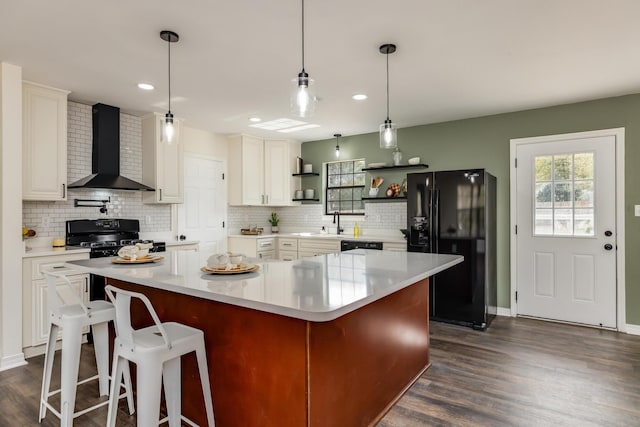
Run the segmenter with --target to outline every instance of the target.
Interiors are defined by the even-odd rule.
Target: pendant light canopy
[[[340,152],[339,139],[342,135],[338,133],[333,136],[336,137],[336,141],[335,154],[336,158],[339,158],[340,156]]]
[[[314,113],[317,100],[314,89],[314,81],[310,79],[308,74],[305,70],[304,61],[305,57],[304,42],[304,0],[302,0],[302,69],[296,78],[293,79],[294,88],[290,100],[291,109],[293,114],[301,118],[310,117]]]
[[[397,126],[391,120],[389,116],[389,54],[396,52],[396,45],[392,44],[382,44],[379,49],[381,53],[386,55],[386,84],[387,106],[387,117],[383,124],[380,125],[380,148],[389,149],[397,148]]]
[[[171,44],[176,43],[179,39],[178,34],[172,31],[166,30],[160,31],[160,37],[167,42],[168,48],[168,96],[169,94],[168,103],[168,111],[165,115],[164,132],[167,144],[172,144],[173,142],[175,131],[173,121],[173,115],[171,111]]]

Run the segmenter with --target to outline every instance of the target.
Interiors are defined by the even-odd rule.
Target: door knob
[[[605,244],[604,247],[604,249],[608,251],[613,249],[613,245],[609,244]]]
[[[608,230],[604,232],[605,236],[609,237],[612,236],[613,232],[612,234],[612,231]]]

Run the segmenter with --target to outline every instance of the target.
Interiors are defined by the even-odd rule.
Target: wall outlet
[[[47,217],[46,215],[42,217],[41,225],[44,229],[45,228],[49,227],[50,223],[50,219],[48,215]]]
[[[634,214],[636,217],[640,217],[640,205],[635,205],[634,208]]]
[[[150,225],[152,223],[152,219],[150,215],[148,215],[145,217],[145,221],[146,225]]]

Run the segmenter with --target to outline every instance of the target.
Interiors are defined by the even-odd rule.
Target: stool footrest
[[[200,427],[200,426],[184,416],[180,415],[182,416],[180,417],[182,421],[193,427]],[[169,417],[167,416],[159,421],[159,424],[161,424],[165,423],[169,421]]]
[[[89,378],[77,382],[77,385],[80,385],[99,378],[98,374]],[[50,391],[47,395],[47,397],[50,397],[61,392],[61,389],[56,389],[58,390]]]

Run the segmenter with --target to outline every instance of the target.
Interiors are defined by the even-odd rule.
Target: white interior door
[[[185,166],[184,193],[184,203],[178,206],[178,231],[187,237],[187,240],[198,240],[200,244],[200,252],[204,259],[214,253],[221,253],[226,251],[226,207],[227,203],[226,186],[223,177],[225,162],[188,153],[184,157]]]
[[[518,314],[612,328],[617,328],[616,261],[616,140],[614,135],[564,139],[519,144],[516,148],[517,165],[516,172],[516,281]]]

